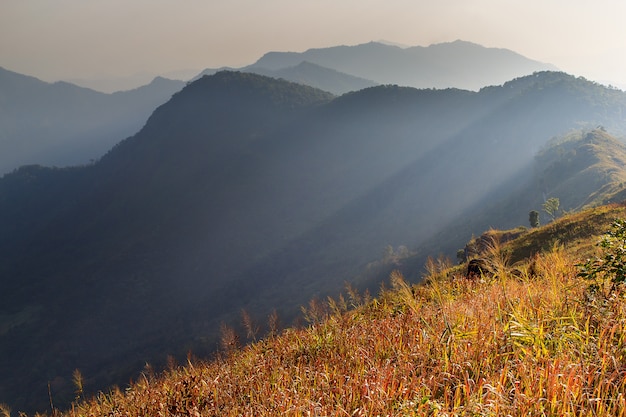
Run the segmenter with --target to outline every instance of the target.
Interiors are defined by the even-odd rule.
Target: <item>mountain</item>
[[[252,71],[256,68],[275,70],[295,66],[304,61],[375,82],[379,84],[395,84],[420,88],[457,88],[475,90],[492,85],[499,85],[514,78],[541,71],[556,70],[556,67],[526,58],[510,50],[497,48],[488,48],[472,43],[458,40],[454,42],[435,44],[425,47],[418,46],[406,48],[375,42],[351,46],[338,46],[326,48],[310,49],[304,52],[268,52],[245,70]]]
[[[143,86],[149,83],[156,78],[163,78],[171,80],[175,80],[188,81],[198,73],[198,69],[180,69],[162,73],[158,75],[150,72],[141,72],[126,76],[93,77],[89,78],[72,78],[63,80],[72,84],[106,93],[113,93],[123,91],[132,90]]]
[[[267,70],[261,67],[251,67],[246,70],[261,75],[277,78],[282,78],[286,80],[310,86],[339,95],[349,92],[375,86],[377,83],[327,68],[305,61],[304,61],[293,67],[287,67],[274,70]]]
[[[64,79],[63,81],[82,87],[105,93],[114,93],[114,92],[130,90],[149,84],[157,76],[146,72],[141,72],[129,76],[121,77],[82,78],[74,78]]]
[[[626,176],[624,170],[626,163],[626,148],[623,142],[618,140],[609,134],[604,129],[600,128],[587,132],[570,134],[556,143],[549,146],[537,155],[535,185],[535,194],[541,191],[541,199],[537,198],[537,207],[539,202],[544,200],[546,196],[559,198],[564,210],[577,211],[587,207],[621,201],[621,199],[615,200],[615,195],[623,190],[626,183]]]
[[[626,164],[626,146],[623,140],[619,140],[606,132],[603,128],[576,130],[564,135],[552,138],[536,155],[531,165],[493,191],[490,196],[474,206],[467,209],[463,216],[440,228],[434,237],[425,244],[414,248],[414,254],[403,261],[406,265],[403,271],[414,276],[417,269],[424,264],[426,258],[434,253],[443,253],[453,256],[459,242],[470,241],[477,231],[493,228],[514,228],[521,225],[528,225],[528,217],[531,210],[540,212],[540,223],[549,223],[552,219],[543,209],[543,205],[548,198],[558,198],[560,207],[557,216],[570,212],[576,212],[591,207],[626,200]]]
[[[456,250],[468,240],[465,232],[480,233],[477,213],[512,195],[532,178],[535,157],[549,139],[573,128],[590,130],[600,125],[614,133],[626,132],[626,121],[622,115],[626,94],[563,73],[543,72],[475,92],[454,89],[426,90],[394,86],[376,86],[336,97],[318,89],[254,74],[225,71],[193,81],[154,111],[141,131],[119,143],[93,165],[71,168],[22,167],[0,179],[0,369],[0,400],[10,399],[20,409],[42,409],[49,405],[48,382],[56,404],[67,404],[75,396],[70,381],[74,369],[80,369],[92,390],[126,382],[149,362],[159,364],[169,353],[181,358],[190,350],[203,357],[217,349],[221,324],[236,321],[244,308],[254,319],[263,319],[275,309],[287,324],[311,298],[338,293],[347,281],[361,288],[379,286],[381,275],[367,274],[372,263],[385,254],[388,246],[409,248],[442,247],[437,233],[462,220],[467,227],[446,242]],[[527,223],[528,208],[520,216],[514,213],[502,220]]]
[[[102,93],[63,82],[49,83],[0,68],[0,156],[0,173],[5,173],[26,164],[40,164],[62,166],[88,163],[102,155],[116,143],[138,131],[145,122],[152,111],[184,86],[184,82],[156,78],[149,84],[137,89],[109,94]]]
[[[542,71],[555,71],[555,66],[534,61],[507,49],[488,48],[472,43],[458,40],[450,43],[435,44],[428,47],[402,47],[385,41],[373,42],[352,46],[338,46],[326,48],[310,49],[304,52],[268,52],[253,64],[239,69],[230,68],[206,69],[193,79],[194,81],[204,75],[212,75],[221,70],[235,70],[254,73],[308,85],[339,95],[380,84],[390,84],[423,88],[456,88],[474,90],[493,85],[499,85],[514,78]]]
[[[359,90],[377,85],[377,83],[327,68],[305,61],[293,66],[275,69],[268,69],[256,66],[251,66],[240,69],[241,72],[247,72],[285,80],[314,87],[338,95],[353,91]],[[221,68],[219,69],[206,69],[194,78],[195,81],[205,75],[213,75],[218,72],[226,70],[231,71],[236,69],[230,68]]]

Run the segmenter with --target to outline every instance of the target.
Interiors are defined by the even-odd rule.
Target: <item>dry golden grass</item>
[[[626,416],[626,301],[623,292],[606,299],[591,298],[586,290],[588,283],[577,277],[577,249],[572,251],[555,242],[550,250],[516,263],[513,274],[506,245],[494,244],[490,251],[497,271],[479,281],[467,281],[442,261],[432,261],[428,283],[418,286],[407,284],[399,273],[392,274],[389,289],[383,289],[377,298],[362,298],[351,289],[348,301],[342,297],[325,303],[313,302],[303,311],[312,323],[307,329],[290,329],[240,349],[225,348],[221,356],[209,362],[189,362],[183,366],[175,366],[158,377],[149,371],[125,391],[117,389],[85,401],[77,401],[66,416],[466,416]]]
[[[626,411],[625,306],[621,298],[607,301],[601,308],[583,300],[586,283],[577,279],[572,260],[558,247],[534,260],[535,276],[500,276],[482,283],[453,278],[432,281],[427,285],[416,287],[408,285],[397,273],[392,278],[392,288],[381,293],[379,297],[351,311],[346,311],[335,302],[335,310],[305,330],[292,329],[207,363],[192,363],[171,369],[158,378],[147,374],[124,392],[117,390],[74,405],[68,416],[170,416],[181,415],[258,416],[291,415],[295,416],[454,415],[540,415],[621,416]]]

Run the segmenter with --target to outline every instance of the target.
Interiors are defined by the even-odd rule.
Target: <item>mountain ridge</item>
[[[377,85],[375,82],[347,74],[309,62],[305,60],[294,66],[290,66],[272,70],[257,67],[249,68],[248,70],[257,74],[264,75],[276,78],[283,78],[290,81],[312,86],[334,94],[339,95]]]
[[[538,73],[507,85],[474,92],[463,90],[422,90],[388,85],[373,87],[339,97],[313,88],[253,74],[224,71],[187,85],[153,113],[141,131],[118,144],[93,165],[77,168],[24,167],[0,179],[0,275],[7,292],[0,294],[1,317],[10,317],[10,330],[0,337],[0,365],[7,371],[0,383],[0,397],[45,407],[49,399],[44,381],[57,381],[51,386],[59,404],[74,398],[68,380],[74,368],[80,368],[96,387],[123,382],[138,371],[147,358],[163,359],[169,353],[181,356],[191,349],[198,355],[210,354],[219,342],[219,323],[232,321],[244,307],[255,317],[265,317],[274,307],[289,321],[311,297],[335,294],[347,280],[364,287],[380,285],[380,274],[359,275],[391,245],[422,248],[441,227],[461,218],[469,225],[466,208],[487,204],[508,179],[519,185],[518,172],[529,167],[544,141],[581,121],[626,131],[626,123],[613,108],[626,103],[626,96],[562,73]],[[26,397],[18,387],[40,386]],[[459,245],[466,241],[460,232],[449,244]],[[31,319],[16,324],[22,313]]]
[[[444,88],[453,87],[472,90],[477,90],[488,85],[498,85],[513,78],[545,70],[557,70],[554,66],[530,60],[510,50],[501,48],[488,48],[469,42],[458,40],[454,42],[404,48],[373,42],[351,46],[344,45],[325,48],[308,49],[304,52],[268,52],[256,62],[247,68],[252,69],[256,67],[273,70],[297,65],[300,61],[307,61],[345,73],[371,80],[380,84],[396,84],[420,88]],[[493,68],[496,62],[499,70]]]
[[[156,106],[164,102],[185,83],[156,77],[150,84],[132,90],[107,94],[65,82],[46,83],[34,77],[22,75],[5,69],[0,69],[0,121],[2,125],[0,132],[0,142],[3,151],[0,157],[0,174],[7,173],[21,165],[36,164],[59,166],[86,164],[98,158],[114,144],[138,131]]]
[[[34,164],[60,166],[87,164],[97,159],[116,143],[137,132],[153,110],[183,86],[185,82],[155,78],[147,85],[131,90],[106,94],[65,82],[46,83],[28,75],[17,81],[18,75],[2,68],[0,76],[0,103],[7,102],[0,117],[3,126],[0,132],[4,158],[0,156],[0,173],[6,173],[23,165]],[[463,41],[420,47],[401,48],[375,42],[360,45],[310,49],[298,55],[288,67],[271,65],[266,68],[257,65],[269,56],[282,53],[270,52],[252,65],[239,69],[246,72],[254,72],[314,86],[338,95],[380,84],[407,84],[422,88],[445,87],[469,87],[439,81],[431,77],[419,82],[407,81],[406,75],[413,77],[417,72],[410,69],[413,64],[410,59],[401,58],[402,54],[454,48],[457,58],[451,57],[449,53],[435,53],[433,57],[424,56],[422,63],[427,66],[434,62],[437,76],[446,74],[446,67],[460,67],[447,59],[491,62],[488,66],[492,68],[506,67],[505,63],[498,61],[496,65],[480,55],[485,51],[502,51]],[[378,79],[356,75],[337,69],[335,63],[345,62],[355,58],[361,68],[378,68],[384,72],[387,67],[396,74]],[[332,60],[324,65],[300,57],[307,52],[322,56],[330,52]],[[483,69],[468,70],[472,65],[461,65],[465,72],[450,74],[455,79],[464,79],[471,72],[489,73]],[[514,76],[508,74],[503,78],[485,78],[480,85],[495,85]],[[369,51],[379,52],[388,58],[369,56]],[[218,70],[205,70],[201,75],[207,73],[213,74]],[[354,52],[362,49],[366,54],[362,56]],[[547,67],[535,66],[535,70]]]

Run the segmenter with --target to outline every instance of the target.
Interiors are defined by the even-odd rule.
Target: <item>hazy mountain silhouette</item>
[[[420,88],[458,88],[476,90],[489,85],[498,85],[514,78],[540,71],[557,70],[555,66],[528,59],[510,50],[497,48],[488,48],[472,43],[458,40],[454,42],[436,44],[426,47],[417,46],[406,48],[375,42],[352,46],[338,46],[326,48],[310,49],[302,53],[292,52],[269,52],[252,65],[245,69],[249,71],[259,68],[274,70],[295,66],[305,61],[381,84],[395,84]]]
[[[472,43],[458,40],[454,42],[437,44],[426,47],[401,47],[385,41],[373,42],[352,46],[337,46],[325,48],[311,49],[304,52],[268,52],[255,63],[238,69],[225,67],[217,69],[206,69],[193,79],[194,81],[204,75],[212,75],[221,70],[235,70],[269,76],[312,86],[338,95],[380,84],[392,84],[422,88],[456,88],[476,90],[486,86],[501,84],[514,78],[546,70],[556,70],[555,66],[534,61],[507,49],[488,48]]]
[[[155,108],[169,99],[172,94],[184,86],[184,82],[157,78],[147,85],[133,90],[107,94],[61,82],[50,84],[37,79],[0,68],[0,165],[0,175],[25,164],[40,164],[62,166],[88,163],[92,159],[97,159],[120,140],[137,132]]]
[[[72,399],[71,372],[81,368],[91,392],[112,383],[123,383],[148,361],[157,362],[170,353],[184,355],[189,349],[204,355],[216,348],[220,322],[234,322],[243,307],[262,320],[274,307],[288,321],[309,298],[339,291],[346,280],[357,279],[356,284],[377,286],[379,277],[365,274],[367,266],[383,255],[386,245],[443,248],[436,235],[463,219],[458,233],[445,235],[447,247],[466,243],[466,234],[483,232],[479,207],[488,207],[518,191],[532,176],[532,163],[549,138],[574,128],[603,126],[610,132],[626,132],[622,111],[626,104],[626,94],[562,73],[542,72],[477,92],[458,90],[423,90],[393,86],[378,86],[335,97],[318,89],[248,73],[220,72],[189,84],[154,112],[140,132],[123,141],[90,167],[56,169],[28,166],[0,178],[0,307],[0,401],[14,399],[19,409],[47,407],[49,381],[58,404]],[[528,209],[520,219],[517,210],[502,214],[498,221],[526,224]]]
[[[258,74],[277,78],[281,78],[290,81],[311,86],[338,95],[377,85],[375,82],[347,74],[305,61],[304,61],[295,66],[277,69],[278,70],[269,70],[259,67],[251,67],[245,70]]]
[[[112,93],[130,90],[138,88],[148,84],[153,80],[160,77],[171,80],[187,81],[193,77],[198,73],[198,69],[180,69],[157,74],[147,71],[125,76],[121,76],[73,78],[63,80],[73,84],[83,87],[106,93]]]
[[[285,80],[314,87],[338,95],[377,85],[377,83],[314,64],[309,62],[303,61],[296,65],[277,69],[267,69],[262,67],[252,66],[240,69],[241,72],[247,72]],[[232,68],[222,68],[218,69],[206,69],[192,80],[196,80],[205,75],[212,75],[220,71],[229,70],[237,70]]]

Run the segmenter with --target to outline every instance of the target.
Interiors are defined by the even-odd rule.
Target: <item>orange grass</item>
[[[442,274],[417,287],[407,284],[397,272],[391,276],[391,288],[349,310],[344,299],[332,300],[322,309],[317,303],[304,311],[316,319],[307,329],[289,329],[243,348],[225,352],[219,357],[209,362],[191,362],[156,377],[149,372],[124,391],[118,389],[75,404],[66,416],[486,416],[626,416],[626,343],[626,310],[622,294],[601,303],[585,298],[586,283],[576,277],[575,262],[562,248],[555,246],[554,250],[534,257],[532,268],[518,264],[517,275],[507,274],[504,265],[493,278],[475,282]]]

